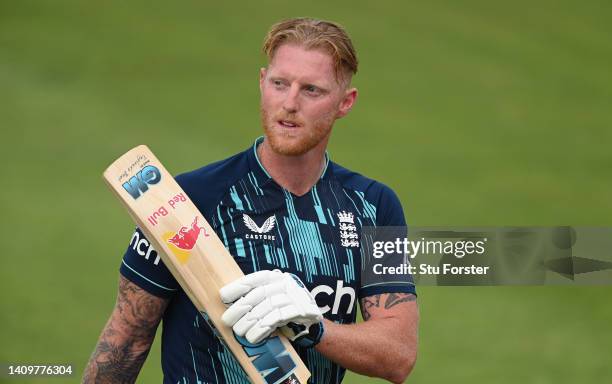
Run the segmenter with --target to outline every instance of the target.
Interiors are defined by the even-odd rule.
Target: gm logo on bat
[[[150,185],[158,184],[161,179],[161,174],[158,168],[152,165],[148,165],[143,168],[121,186],[135,199],[138,198],[148,190],[149,186]]]

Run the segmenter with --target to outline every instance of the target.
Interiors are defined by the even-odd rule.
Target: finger
[[[262,320],[262,324],[267,325],[274,321],[276,322],[272,324],[276,327],[274,328],[286,325],[289,322],[297,318],[302,317],[302,312],[299,307],[292,303],[283,307],[279,308],[279,313],[278,320],[275,320],[272,316],[266,315]]]
[[[278,309],[274,309],[267,315],[268,323],[264,324],[261,318],[258,318],[249,313],[238,321],[233,328],[235,333],[246,338],[251,342],[257,342],[270,333],[277,327],[273,325],[279,322],[280,317],[280,313]]]
[[[257,287],[250,291],[236,302],[237,303],[243,302],[248,304],[253,307],[261,302],[265,299],[281,294],[286,294],[286,287],[283,281],[279,282],[275,282]]]
[[[232,326],[253,309],[256,305],[265,300],[267,296],[265,287],[257,287],[251,291],[245,296],[241,298],[229,307],[222,315],[222,320],[227,326]]]
[[[248,331],[246,335],[246,339],[252,344],[256,344],[260,342],[269,336],[276,328],[267,327],[255,326]]]
[[[283,281],[257,287],[250,291],[243,297],[238,300],[227,309],[222,316],[222,320],[227,326],[232,326],[256,306],[267,298],[285,294],[285,285]],[[278,305],[286,305],[285,301]]]
[[[244,337],[247,333],[250,330],[258,323],[260,319],[251,315],[247,313],[246,315],[242,317],[234,324],[232,328],[235,334],[239,336]]]
[[[222,287],[219,292],[222,300],[225,303],[232,303],[250,291],[255,287],[263,285],[278,278],[280,271],[274,271],[265,270],[259,271],[244,276]]]
[[[282,308],[273,310],[271,313],[267,314],[264,318],[259,320],[252,324],[246,333],[245,336],[250,343],[257,343],[267,337],[276,329],[287,324],[291,319],[296,317],[299,315],[295,305],[289,305]]]
[[[267,316],[268,314],[277,312],[277,308],[291,304],[291,300],[286,294],[277,294],[265,299],[254,307],[246,314],[236,321],[233,328],[236,333],[242,336],[261,319]],[[273,326],[273,322],[267,325]]]

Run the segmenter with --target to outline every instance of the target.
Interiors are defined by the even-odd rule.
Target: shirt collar
[[[262,184],[271,180],[273,180],[261,162],[257,153],[257,148],[264,140],[264,136],[259,136],[255,141],[252,147],[248,152],[249,164],[251,169]],[[332,171],[330,166],[330,161],[328,152],[326,150],[325,155],[325,163],[323,171],[319,180],[323,180],[331,177]]]

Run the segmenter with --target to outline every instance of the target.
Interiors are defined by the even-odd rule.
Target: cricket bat
[[[186,194],[146,145],[140,145],[127,152],[108,167],[103,175],[106,183],[123,204],[132,218],[153,245],[167,267],[216,334],[231,351],[251,381],[258,384],[306,384],[310,373],[288,340],[277,332],[259,344],[251,344],[245,339],[234,334],[231,328],[222,324],[221,317],[226,308],[219,295],[219,288],[244,275],[239,267],[206,220]]]

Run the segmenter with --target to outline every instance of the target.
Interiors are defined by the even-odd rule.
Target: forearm
[[[146,292],[123,277],[121,277],[116,305],[100,336],[94,351],[85,369],[82,383],[134,383],[153,343],[157,327],[168,303],[167,299],[158,298]]]
[[[409,330],[401,329],[401,324],[397,319],[389,318],[352,324],[337,324],[328,320],[324,321],[325,331],[324,336],[319,344],[315,348],[323,355],[350,370],[363,375],[383,378],[392,382],[402,382],[410,371],[416,359],[417,339],[407,340],[406,335],[410,334]]]
[[[111,318],[100,337],[93,353],[86,367],[83,379],[83,383],[134,383],[149,352],[153,340],[154,334],[148,339],[143,339],[137,340],[133,337],[124,334],[113,327]]]

